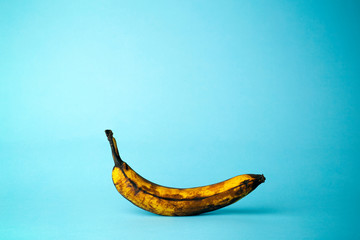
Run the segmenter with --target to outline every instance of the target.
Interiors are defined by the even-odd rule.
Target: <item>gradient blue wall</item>
[[[356,175],[359,169],[359,106],[360,6],[358,1],[44,1],[0,1],[0,160],[0,235],[2,239],[188,239],[325,239],[359,237],[358,224],[360,193]],[[160,184],[178,187],[189,187],[210,184],[243,173],[263,173],[268,180],[243,200],[227,208],[197,217],[171,218],[156,216],[133,206],[117,193],[111,181],[112,158],[104,132],[108,128],[113,129],[123,159],[143,176]]]

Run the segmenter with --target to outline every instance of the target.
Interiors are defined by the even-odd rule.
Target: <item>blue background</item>
[[[1,158],[0,179],[0,239],[290,239],[316,239],[359,238],[360,189],[358,185],[359,157],[359,107],[360,5],[358,1],[75,1],[2,1],[0,5],[0,103],[1,110],[0,147]],[[117,193],[110,178],[113,162],[104,130],[109,128],[114,131],[122,158],[143,176],[159,184],[176,187],[190,187],[210,184],[244,173],[263,173],[268,180],[248,196],[227,208],[194,217],[161,217],[136,208]]]

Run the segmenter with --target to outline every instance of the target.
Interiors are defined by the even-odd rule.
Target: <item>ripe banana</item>
[[[240,175],[218,183],[206,186],[191,188],[172,188],[166,187],[153,183],[137,174],[130,166],[123,161],[120,157],[115,139],[111,130],[106,130],[105,132],[109,140],[115,165],[112,172],[112,179],[115,186],[120,194],[135,205],[143,209],[156,214],[168,216],[183,216],[200,214],[218,209],[234,203],[248,194],[252,191],[259,185],[265,181],[265,176],[256,174],[248,174]]]

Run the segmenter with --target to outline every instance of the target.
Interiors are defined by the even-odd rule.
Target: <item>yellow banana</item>
[[[115,139],[111,130],[105,130],[106,134],[110,143],[113,159],[115,163],[112,173],[113,183],[120,194],[138,207],[156,214],[168,216],[181,216],[194,215],[215,210],[224,207],[233,203],[244,197],[252,191],[259,185],[265,181],[265,176],[256,174],[248,174],[240,175],[218,183],[206,186],[191,188],[172,188],[166,187],[153,183],[137,174],[130,166],[123,161],[120,157]]]

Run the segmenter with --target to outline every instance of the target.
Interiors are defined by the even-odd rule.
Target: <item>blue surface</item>
[[[277,239],[358,239],[360,191],[358,185],[359,155],[359,106],[360,6],[358,1],[172,1],[3,1],[0,5],[0,103],[1,110],[0,147],[1,160],[0,175],[0,239]],[[111,180],[113,162],[104,129],[113,129],[123,159],[143,176],[159,184],[177,187],[190,187],[210,184],[244,173],[263,173],[268,180],[243,200],[223,209],[195,217],[162,217],[148,213],[132,205],[117,193]]]

